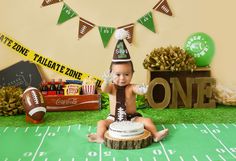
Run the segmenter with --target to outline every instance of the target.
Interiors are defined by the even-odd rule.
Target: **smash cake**
[[[125,139],[133,137],[138,136],[144,133],[144,127],[143,123],[128,121],[122,121],[118,122],[114,122],[110,124],[108,131],[109,135],[114,138],[121,139]]]

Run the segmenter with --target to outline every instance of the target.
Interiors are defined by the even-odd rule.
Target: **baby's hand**
[[[137,86],[139,87],[137,88],[138,92],[138,93],[143,94],[147,93],[148,87],[148,85],[142,84]]]
[[[103,78],[105,83],[108,84],[112,82],[114,77],[114,74],[112,72],[106,71],[105,73],[104,71],[102,78]]]

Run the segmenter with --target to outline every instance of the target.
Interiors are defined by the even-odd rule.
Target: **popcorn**
[[[89,76],[86,80],[85,78],[82,84],[82,88],[83,94],[88,95],[95,94],[96,86],[96,79],[94,79],[94,78]]]

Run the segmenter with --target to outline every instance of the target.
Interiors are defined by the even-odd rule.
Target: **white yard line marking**
[[[6,127],[3,132],[4,134],[6,132],[9,127]]]
[[[194,161],[198,161],[196,157],[196,156],[193,155],[192,158],[193,156]]]
[[[59,132],[61,127],[59,126],[58,125],[57,132]]]
[[[144,158],[140,157],[140,161],[143,161],[143,159]]]
[[[206,154],[206,158],[210,161],[212,161],[210,157],[207,155]]]
[[[91,126],[89,126],[88,131],[89,132],[91,132]]]
[[[181,156],[179,157],[181,161],[184,161],[183,157]]]
[[[58,161],[61,161],[61,158],[59,158]]]
[[[225,124],[221,124],[226,128],[227,128],[229,127]]]
[[[68,126],[68,128],[67,132],[69,133],[71,129],[71,126]]]
[[[153,161],[157,161],[155,157],[153,157]]]
[[[24,132],[26,133],[28,131],[29,127],[27,127]]]
[[[214,133],[212,133],[210,129],[205,125],[207,124],[203,124],[207,130],[208,130],[215,140],[217,140],[224,148],[232,157],[236,159],[236,156],[224,145],[222,141],[215,136]]]
[[[126,161],[129,161],[129,159],[130,158],[126,157]]]
[[[99,144],[99,161],[102,161],[102,144]]]
[[[48,157],[47,159],[46,157],[44,161],[48,161]]]
[[[161,127],[162,125],[163,129],[167,129],[166,128],[162,123]]]
[[[112,159],[114,161],[116,161],[114,156]]]
[[[6,157],[4,161],[8,161],[8,157],[7,159]]]
[[[213,122],[213,126],[217,128],[219,127],[214,123]]]
[[[199,128],[195,125],[197,124],[192,124],[195,128]]]
[[[88,158],[86,156],[86,161],[88,161]]]
[[[182,125],[185,127],[183,128],[187,128],[187,127],[183,122]]]
[[[75,161],[75,158],[72,158],[72,161]]]
[[[35,133],[38,132],[39,127],[38,125],[35,131]]]
[[[236,124],[232,124],[232,125],[236,127]]]
[[[226,161],[226,160],[223,156],[219,154],[218,156],[224,161]]]
[[[34,161],[37,154],[39,150],[42,145],[45,138],[48,132],[50,127],[48,125],[46,132],[45,132],[39,145],[35,152],[33,157],[31,161]]]
[[[18,161],[21,161],[21,158],[19,158]]]
[[[20,127],[16,127],[14,131],[16,133],[19,128]]]
[[[78,125],[78,130],[80,130],[81,126],[81,124]]]
[[[160,140],[160,144],[165,154],[167,161],[170,161],[170,159],[166,151],[164,146]]]
[[[174,128],[175,130],[176,128],[176,127],[173,123],[172,125]]]

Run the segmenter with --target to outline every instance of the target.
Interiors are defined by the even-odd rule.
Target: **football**
[[[44,116],[46,112],[46,108],[43,96],[39,90],[37,88],[33,87],[28,87],[23,93],[22,98],[22,102],[25,110],[26,116],[26,120],[27,122],[38,123],[42,122]]]

